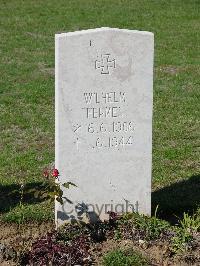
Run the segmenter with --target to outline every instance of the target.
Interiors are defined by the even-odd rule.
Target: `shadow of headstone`
[[[19,204],[21,199],[21,186],[20,184],[16,184],[4,185],[0,184],[0,212],[3,213],[8,212]],[[23,203],[26,204],[26,203],[31,204],[35,204],[43,201],[43,200],[34,196],[34,191],[38,190],[38,191],[42,190],[44,186],[42,182],[31,182],[33,183],[28,183],[24,185],[23,192]]]
[[[177,223],[178,219],[182,217],[184,211],[192,215],[200,205],[200,175],[194,175],[187,179],[173,184],[171,185],[152,192],[152,214],[153,216],[157,205],[159,206],[158,210],[159,212],[157,217],[167,220],[172,223]]]

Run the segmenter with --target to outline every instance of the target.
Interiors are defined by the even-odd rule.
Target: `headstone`
[[[56,167],[60,173],[60,183],[71,181],[78,187],[63,188],[65,200],[63,205],[56,202],[55,212],[57,226],[70,219],[82,219],[84,212],[92,219],[104,219],[109,211],[120,213],[136,211],[151,215],[151,177],[152,155],[152,120],[153,86],[153,64],[154,38],[152,33],[143,31],[128,30],[107,28],[101,28],[68,33],[56,34],[55,40],[56,50],[56,146]],[[74,204],[69,204],[68,198]]]

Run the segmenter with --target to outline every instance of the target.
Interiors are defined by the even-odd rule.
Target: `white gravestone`
[[[55,42],[56,48],[56,131],[56,167],[60,173],[60,183],[71,181],[78,187],[63,188],[64,192],[63,196],[71,200],[74,204],[70,204],[65,199],[63,206],[56,202],[55,212],[57,226],[70,219],[82,219],[83,213],[87,213],[90,217],[104,219],[109,211],[120,213],[134,211],[151,215],[151,178],[152,156],[152,117],[153,95],[153,62],[154,40],[153,34],[149,32],[130,30],[106,28],[101,28],[68,33],[56,34]]]

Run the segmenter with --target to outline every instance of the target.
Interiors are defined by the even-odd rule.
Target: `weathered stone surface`
[[[64,188],[64,195],[75,203],[71,205],[66,201],[63,206],[56,202],[56,221],[58,225],[68,219],[81,218],[82,213],[86,212],[92,218],[100,216],[103,220],[108,211],[122,212],[135,210],[149,215],[151,211],[151,176],[152,154],[152,113],[153,91],[153,34],[149,32],[104,28],[89,30],[70,33],[56,34],[56,166],[60,173],[60,179],[62,183],[69,181],[75,183],[78,187],[72,187],[68,190]]]

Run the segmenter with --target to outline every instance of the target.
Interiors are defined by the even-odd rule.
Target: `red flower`
[[[59,174],[58,170],[57,169],[53,169],[52,176],[56,178],[58,178]]]

